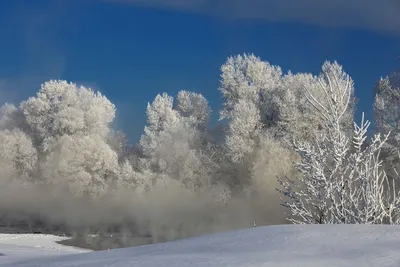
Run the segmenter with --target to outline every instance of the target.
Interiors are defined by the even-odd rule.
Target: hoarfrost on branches
[[[279,179],[283,189],[279,189],[284,199],[283,205],[289,209],[289,220],[295,223],[357,223],[378,224],[385,223],[396,224],[400,222],[399,211],[400,198],[394,184],[390,184],[381,162],[380,151],[388,136],[375,135],[367,145],[366,136],[370,123],[363,118],[360,125],[355,124],[352,138],[347,137],[346,133],[341,123],[351,102],[351,78],[337,67],[331,68],[325,64],[319,80],[320,88],[325,94],[326,103],[322,103],[307,89],[307,97],[317,113],[324,119],[325,125],[327,131],[319,136],[314,143],[297,141],[292,142],[292,147],[301,156],[301,161],[295,164],[300,174],[297,178]]]
[[[395,72],[388,76],[380,79],[376,85],[375,88],[374,115],[375,127],[376,132],[387,133],[391,132],[387,141],[382,148],[382,156],[384,159],[384,166],[390,179],[395,179],[399,170],[398,166],[400,162],[399,158],[397,157],[398,149],[400,142],[400,73]]]

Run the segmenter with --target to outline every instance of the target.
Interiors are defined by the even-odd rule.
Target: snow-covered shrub
[[[368,145],[366,142],[367,132],[370,123],[363,119],[360,125],[354,124],[354,130],[351,138],[347,135],[342,123],[350,103],[352,82],[349,76],[342,71],[336,72],[337,68],[324,68],[318,79],[321,91],[325,95],[326,103],[321,103],[307,88],[307,97],[317,113],[323,118],[326,131],[313,142],[298,141],[294,140],[291,145],[301,158],[295,165],[300,173],[298,177],[282,179],[280,181],[283,189],[278,190],[283,194],[284,204],[289,210],[289,220],[295,223],[361,223],[376,224],[387,223],[396,224],[400,222],[400,198],[394,184],[390,184],[381,162],[380,151],[387,138],[378,134],[373,137]]]

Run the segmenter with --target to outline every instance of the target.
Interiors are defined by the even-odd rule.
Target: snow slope
[[[248,267],[254,266],[261,267],[269,266],[274,267],[310,267],[339,266],[360,267],[373,266],[386,267],[391,266],[396,267],[400,266],[400,227],[394,226],[340,225],[291,225],[289,226],[280,226],[260,227],[192,238],[166,243],[129,248],[54,257],[25,261],[3,266],[24,267],[42,266],[55,267],[70,267],[74,266],[89,267],[107,266],[120,267],[130,266],[139,267],[157,267],[161,266],[174,267],[229,267],[239,266]]]
[[[67,239],[69,237],[63,237],[50,235],[36,234],[0,234],[0,265],[7,263],[11,263],[23,260],[31,260],[35,258],[41,258],[51,256],[55,256],[88,252],[90,251],[87,250],[61,245],[55,242]]]

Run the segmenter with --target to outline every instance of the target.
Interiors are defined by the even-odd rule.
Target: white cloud
[[[179,10],[187,12],[201,13],[229,19],[260,19],[274,21],[295,21],[327,26],[342,26],[356,28],[361,28],[398,34],[400,31],[400,0],[103,0],[110,3],[115,3],[167,8]]]

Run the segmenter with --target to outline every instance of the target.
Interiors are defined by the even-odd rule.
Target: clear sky
[[[51,79],[63,79],[90,86],[101,91],[118,107],[117,125],[128,133],[132,142],[136,142],[142,133],[145,122],[145,107],[158,93],[165,92],[175,95],[181,88],[203,93],[211,104],[216,120],[220,102],[220,96],[218,91],[220,68],[228,56],[243,53],[253,53],[272,64],[280,65],[285,71],[318,73],[324,60],[337,60],[352,77],[356,85],[356,94],[360,101],[357,109],[365,111],[368,118],[372,118],[373,86],[377,79],[400,67],[400,61],[396,59],[400,54],[400,0],[339,0],[333,1],[311,0],[54,0],[50,1],[34,0],[0,1],[0,100],[18,102],[34,94],[42,82]]]

